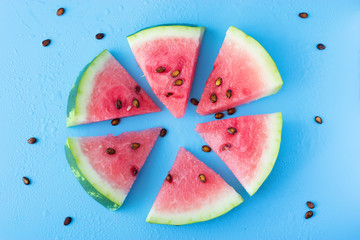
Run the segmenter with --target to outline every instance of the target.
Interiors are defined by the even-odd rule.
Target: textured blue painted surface
[[[360,239],[360,150],[359,146],[360,90],[359,80],[360,70],[360,1],[349,1],[259,1],[242,0],[226,1],[133,1],[48,1],[43,0],[23,1],[1,1],[0,14],[1,29],[0,46],[0,109],[1,113],[0,124],[0,239],[200,239],[348,239]],[[207,26],[191,96],[199,98],[227,29],[231,25],[238,27],[261,42],[275,60],[284,80],[283,88],[276,95],[239,107],[235,116],[282,111],[284,118],[283,138],[279,156],[272,173],[257,193],[250,198],[219,158],[213,153],[202,153],[201,146],[205,142],[193,131],[197,122],[213,121],[213,116],[201,117],[195,113],[195,107],[190,105],[183,119],[175,120],[152,93],[130,50],[125,36],[146,26],[168,23],[189,23]],[[115,212],[108,211],[85,193],[67,165],[63,148],[67,136],[101,135],[158,126],[168,128],[168,135],[158,141],[138,177],[122,208]],[[165,176],[172,164],[179,146],[184,147],[215,170],[245,198],[244,203],[226,215],[208,222],[179,227],[147,224],[145,220]],[[80,70],[101,51],[106,48],[111,52],[156,102],[162,108],[162,112],[124,119],[117,127],[110,126],[110,121],[67,129],[65,125],[67,96]],[[316,203],[314,218],[308,220],[304,219],[307,199]],[[32,136],[38,137],[38,143],[29,146],[25,141]],[[314,115],[322,115],[324,122],[321,126],[314,122]],[[297,14],[302,11],[310,12],[309,19],[300,19]],[[74,218],[68,227],[62,226],[66,215]],[[28,187],[22,183],[21,176],[28,176],[32,183]],[[96,40],[94,36],[98,31],[107,34],[103,40]],[[55,10],[60,7],[66,8],[65,15],[58,17]],[[40,43],[47,38],[52,39],[51,45],[45,48]],[[326,50],[318,51],[315,45],[320,42],[326,45]]]

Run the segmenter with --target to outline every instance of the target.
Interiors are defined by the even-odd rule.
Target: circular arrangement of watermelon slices
[[[140,131],[124,132],[116,137],[112,135],[93,137],[69,137],[65,146],[66,157],[73,173],[87,193],[101,204],[111,210],[120,208],[131,188],[138,174],[155,144],[162,128],[157,127]],[[127,37],[130,47],[152,90],[175,118],[182,118],[185,113],[195,72],[198,55],[205,28],[201,27],[176,25],[165,25],[144,29]],[[235,27],[230,27],[206,84],[196,111],[201,115],[217,113],[276,93],[281,87],[283,82],[276,66],[269,54],[258,42]],[[184,148],[180,148],[172,168],[167,175],[146,220],[151,223],[177,225],[181,225],[210,220],[224,214],[243,202],[242,197],[217,174]],[[273,113],[260,115],[239,117],[198,124],[195,130],[225,163],[251,196],[257,191],[270,173],[276,161],[281,141],[282,113]],[[67,111],[67,127],[161,111],[146,93],[108,51],[104,50],[81,71],[69,95]]]

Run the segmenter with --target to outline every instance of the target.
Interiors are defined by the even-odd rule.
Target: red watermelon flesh
[[[225,39],[215,62],[214,67],[207,81],[198,106],[196,111],[202,115],[212,114],[217,112],[221,112],[275,93],[281,88],[283,82],[276,66],[273,60],[263,47],[255,40],[238,29],[234,27],[230,27],[226,35]],[[214,100],[214,95],[217,98]]]
[[[229,211],[233,208],[240,204],[243,200],[239,194],[231,187],[217,174],[194,156],[183,148],[180,148],[175,161],[171,169],[168,174],[167,180],[165,180],[147,218],[147,222],[154,223],[176,225],[180,225],[204,221],[217,217]],[[204,175],[203,181],[200,180],[200,175]]]
[[[184,116],[195,72],[198,55],[203,35],[205,28],[201,27],[197,27],[177,26],[160,26],[146,29],[138,32],[128,37],[128,41],[137,61],[152,89],[159,99],[169,110],[175,118],[180,118]],[[174,73],[178,71],[178,75]],[[175,84],[178,80],[178,85]]]
[[[268,114],[249,116],[245,116],[234,118],[203,123],[198,124],[195,129],[205,141],[224,162],[234,174],[250,195],[254,194],[262,184],[270,173],[276,160],[280,146],[282,125],[282,117],[281,113]],[[236,128],[236,134],[231,134],[229,128]]]
[[[137,176],[154,145],[159,135],[161,128],[159,127],[140,131],[125,132],[117,136],[111,135],[95,137],[86,137],[68,138],[67,147],[70,149],[72,156],[68,156],[68,161],[74,172],[85,189],[89,194],[97,200],[102,199],[104,195],[111,202],[109,205],[107,201],[98,201],[108,207],[113,208],[114,203],[120,207],[131,188]],[[109,148],[114,149],[115,153],[110,155],[107,151]],[[132,147],[132,143],[138,143],[140,147],[136,148]],[[101,198],[96,198],[99,194]],[[89,189],[87,185],[91,185]],[[76,160],[73,161],[72,157]],[[83,184],[84,180],[86,184]]]
[[[106,120],[131,116],[161,111],[145,92],[109,52],[106,50],[101,53],[88,65],[83,74],[79,74],[80,82],[73,89],[68,102],[68,112],[67,125],[70,126]],[[121,100],[121,108],[116,106],[117,100]],[[133,102],[135,100],[139,102],[138,107],[135,106]]]

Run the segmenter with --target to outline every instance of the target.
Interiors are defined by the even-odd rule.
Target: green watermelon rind
[[[75,83],[69,94],[67,110],[67,127],[77,125],[86,120],[87,113],[86,111],[86,107],[89,101],[90,97],[94,83],[94,78],[97,72],[102,69],[103,65],[106,61],[111,55],[107,49],[106,49],[99,54],[88,64],[84,68],[79,74]]]
[[[200,37],[204,34],[206,28],[202,26],[186,25],[159,25],[143,29],[131,35],[127,36],[127,39],[131,48],[139,44],[155,39],[160,39],[168,37],[185,37],[198,39]]]
[[[281,88],[283,84],[282,78],[274,61],[270,55],[260,43],[256,40],[239,29],[231,25],[227,32],[227,36],[229,36],[233,38],[240,43],[245,41],[247,45],[248,50],[250,50],[258,57],[259,61],[265,64],[262,69],[265,69],[268,73],[269,78],[267,79],[269,83],[268,83],[271,87],[271,91],[267,92],[267,94],[261,97],[265,97],[277,93]]]
[[[227,194],[229,195],[221,195],[221,200],[213,204],[203,205],[203,209],[193,212],[193,217],[188,217],[189,213],[185,213],[184,216],[174,215],[172,213],[167,216],[162,213],[157,215],[156,211],[152,208],[149,213],[145,222],[157,224],[174,225],[183,225],[201,222],[207,221],[216,218],[225,214],[241,204],[244,200],[235,190],[231,188],[231,190]]]
[[[253,196],[264,182],[267,178],[271,172],[276,161],[280,148],[282,128],[282,112],[269,114],[270,119],[270,125],[268,128],[271,130],[270,137],[268,140],[270,148],[262,155],[263,159],[262,162],[266,164],[256,175],[260,177],[249,186],[244,187],[251,197]]]
[[[97,186],[91,183],[82,171],[79,166],[80,160],[81,157],[85,157],[76,149],[75,144],[76,138],[67,138],[67,142],[65,146],[65,152],[68,163],[73,173],[81,185],[88,194],[94,199],[102,205],[112,211],[114,211],[120,208],[126,196],[125,193],[121,202],[112,201],[113,196],[112,198],[111,194],[104,194],[101,186]]]

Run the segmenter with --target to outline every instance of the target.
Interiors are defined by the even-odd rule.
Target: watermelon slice
[[[183,148],[180,148],[172,168],[168,174],[152,207],[146,221],[150,223],[177,225],[181,225],[205,221],[215,218],[224,214],[243,202],[242,197],[217,174],[194,156]]]
[[[273,60],[267,52],[256,40],[234,27],[230,27],[226,34],[225,39],[215,62],[214,67],[206,83],[205,88],[202,94],[201,99],[196,111],[201,115],[205,115],[223,111],[258,99],[267,96],[274,94],[279,91],[283,83],[278,70]]]
[[[104,50],[80,72],[75,84],[72,89],[69,96],[67,110],[67,127],[71,126],[130,116],[161,111],[145,92],[107,50]]]
[[[100,203],[109,209],[114,211],[122,205],[138,174],[153,147],[159,135],[161,128],[155,128],[133,132],[125,132],[117,136],[112,135],[95,137],[78,137],[68,138],[65,150],[67,159],[72,171],[87,193]],[[134,145],[135,142],[140,145]]]
[[[128,41],[137,61],[154,93],[157,95],[160,100],[176,118],[181,118],[184,116],[195,72],[198,55],[205,27],[195,27],[175,25],[169,25],[167,26],[159,26],[145,29],[127,37]]]
[[[282,126],[282,113],[269,114],[249,116],[245,116],[234,118],[203,123],[198,124],[195,129],[220,158],[221,158],[234,174],[246,190],[251,196],[255,193],[265,180],[270,173],[276,160],[280,146]]]

